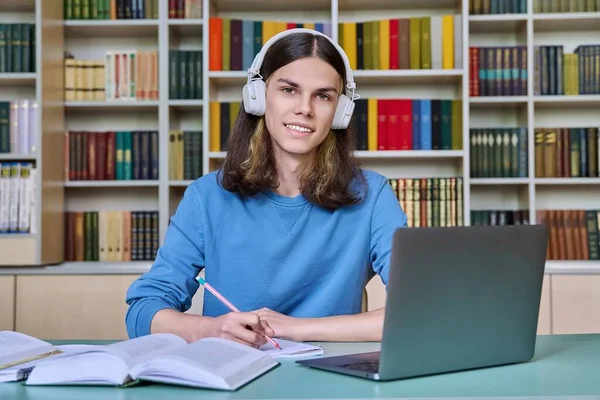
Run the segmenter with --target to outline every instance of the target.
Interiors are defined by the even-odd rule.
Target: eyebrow
[[[328,92],[333,92],[337,93],[337,89],[332,86],[328,86],[326,87],[319,88],[315,91],[321,93]],[[299,88],[299,84],[288,79],[284,78],[279,78],[278,81],[279,82],[285,83],[295,88]]]

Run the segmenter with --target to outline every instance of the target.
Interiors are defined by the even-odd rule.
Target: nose
[[[295,114],[300,114],[311,117],[313,116],[313,106],[311,98],[312,97],[308,94],[304,94],[302,95],[297,97],[298,99],[295,109]]]

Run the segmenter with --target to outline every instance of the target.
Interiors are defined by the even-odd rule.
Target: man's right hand
[[[232,312],[216,317],[209,317],[192,314],[187,314],[171,309],[163,309],[156,313],[152,322],[152,333],[163,332],[176,333],[188,342],[192,342],[207,337],[219,337],[235,341],[256,348],[268,342],[263,335],[273,336],[274,332],[267,322],[261,320],[257,313],[251,312]]]
[[[268,342],[263,335],[271,336],[275,335],[273,329],[254,312],[231,312],[221,316],[213,318],[204,322],[212,325],[213,336],[229,339],[256,348]]]

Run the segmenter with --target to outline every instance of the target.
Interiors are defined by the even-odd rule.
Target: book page
[[[301,342],[297,342],[276,338],[272,339],[279,344],[282,350],[276,348],[269,342],[259,348],[262,351],[275,358],[287,358],[311,356],[323,354],[324,351],[322,347]]]
[[[16,332],[10,331],[0,331],[0,369],[5,368],[14,363],[47,353],[50,353],[54,348],[51,344],[31,336]]]
[[[134,365],[142,362],[161,353],[180,346],[188,344],[184,339],[174,334],[161,333],[148,335],[107,345],[104,351],[114,354],[124,361],[128,368],[132,368]]]

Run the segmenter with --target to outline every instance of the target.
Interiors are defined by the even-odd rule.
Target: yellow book
[[[230,102],[230,118],[229,116],[230,124],[230,136],[233,132],[233,128],[241,105],[241,102]]]
[[[347,55],[351,69],[357,69],[357,51],[356,47],[357,43],[356,24],[355,22],[343,22],[343,48]]]
[[[305,23],[304,22],[303,27],[307,29],[311,29],[315,30],[315,23]]]
[[[269,39],[276,34],[277,26],[277,22],[273,21],[263,21],[262,41],[262,45],[264,45],[267,41]]]
[[[222,21],[222,36],[221,34],[222,40],[221,44],[222,46],[222,70],[225,71],[230,70],[231,38],[231,20],[227,18],[223,18]]]
[[[209,137],[210,141],[209,146],[211,152],[217,152],[221,150],[220,135],[221,137],[220,128],[220,102],[216,101],[210,101],[209,111],[210,115],[209,117],[210,125],[209,130],[210,132]]]
[[[280,33],[286,30],[287,30],[287,23],[285,22],[277,21],[279,22],[275,22],[275,32],[274,34]]]
[[[385,70],[390,69],[390,21],[386,19],[382,19],[384,20],[380,20],[379,27],[379,45],[380,49],[379,54],[379,64],[380,69]]]
[[[367,124],[368,128],[367,132],[368,142],[368,151],[376,151],[378,148],[378,140],[377,142],[378,134],[378,98],[367,98]]]
[[[451,15],[446,15],[442,17],[442,69],[453,69],[454,67],[454,17]]]
[[[410,69],[421,69],[421,18],[417,17],[411,17],[409,20],[409,33],[410,53],[409,60]]]

